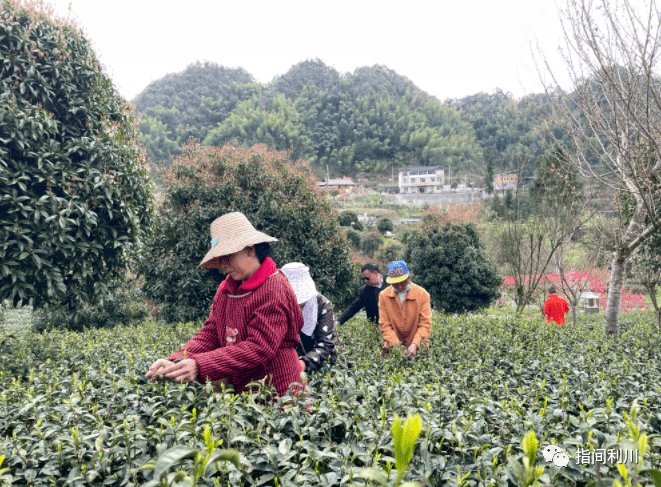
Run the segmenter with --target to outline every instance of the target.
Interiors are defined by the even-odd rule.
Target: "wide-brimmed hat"
[[[388,275],[386,279],[388,284],[392,284],[401,282],[405,280],[409,277],[409,271],[407,266],[404,261],[394,261],[389,264],[388,269]]]
[[[224,215],[214,220],[210,226],[211,240],[210,244],[211,248],[207,253],[198,267],[205,268],[217,268],[219,263],[213,259],[224,256],[233,254],[242,250],[247,247],[260,243],[265,243],[276,242],[277,239],[256,230],[244,214],[237,212],[233,212]]]
[[[305,303],[317,295],[316,286],[309,273],[309,268],[302,263],[296,262],[285,264],[281,269],[281,270],[290,282],[295,294],[299,305]]]

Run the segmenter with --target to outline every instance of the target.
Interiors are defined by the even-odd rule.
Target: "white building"
[[[439,193],[443,191],[444,181],[444,170],[442,166],[427,166],[425,167],[415,167],[399,168],[399,182],[400,194],[427,193]]]

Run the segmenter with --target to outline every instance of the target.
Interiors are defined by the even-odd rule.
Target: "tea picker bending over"
[[[274,385],[279,395],[284,395],[292,383],[300,383],[300,365],[295,348],[303,321],[294,293],[285,276],[278,272],[269,243],[278,240],[256,230],[242,213],[235,212],[218,217],[211,225],[211,247],[200,264],[200,268],[220,268],[228,277],[221,283],[214,298],[210,314],[203,327],[179,350],[166,359],[160,359],[153,363],[146,375],[147,379],[159,373],[176,382],[189,382],[196,379],[203,384],[209,381],[231,383],[237,393],[246,390],[249,383],[265,378]]]
[[[288,279],[293,289],[302,312],[304,324],[299,336],[299,343],[296,348],[300,360],[301,370],[308,372],[322,369],[329,369],[336,361],[337,331],[334,322],[333,308],[331,303],[325,296],[317,292],[315,284],[309,273],[309,268],[302,263],[295,262],[287,264],[280,269]]]
[[[422,287],[411,283],[408,268],[404,260],[389,263],[387,282],[392,285],[379,295],[379,307],[380,327],[385,343],[380,355],[385,356],[388,350],[395,345],[402,344],[406,349],[406,357],[410,358],[415,355],[422,342],[427,346],[431,328],[431,313],[430,296]]]

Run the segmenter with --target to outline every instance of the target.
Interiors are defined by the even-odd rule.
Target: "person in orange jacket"
[[[567,302],[564,298],[558,297],[556,287],[552,286],[548,288],[549,296],[545,302],[543,312],[547,317],[547,323],[550,323],[552,319],[557,324],[563,326],[565,325],[565,314],[570,310]]]
[[[403,260],[389,263],[387,283],[392,285],[379,294],[379,315],[380,327],[385,343],[380,355],[385,356],[389,349],[399,343],[407,349],[406,357],[410,358],[415,355],[422,342],[428,347],[428,339],[431,329],[431,309],[429,293],[419,286],[411,283],[408,269],[406,264]]]

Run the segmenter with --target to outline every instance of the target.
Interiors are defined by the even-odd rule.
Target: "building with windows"
[[[514,189],[517,187],[518,179],[518,174],[515,172],[511,172],[507,173],[503,173],[495,175],[493,185],[495,189]]]
[[[535,177],[534,172],[528,172],[521,175],[521,182],[519,182],[519,176],[517,172],[508,172],[495,175],[494,177],[493,186],[495,190],[502,190],[515,189],[519,186],[524,187],[531,183]]]
[[[399,184],[400,194],[429,193],[439,193],[443,191],[444,181],[444,170],[442,166],[427,166],[425,167],[415,167],[399,168]]]

